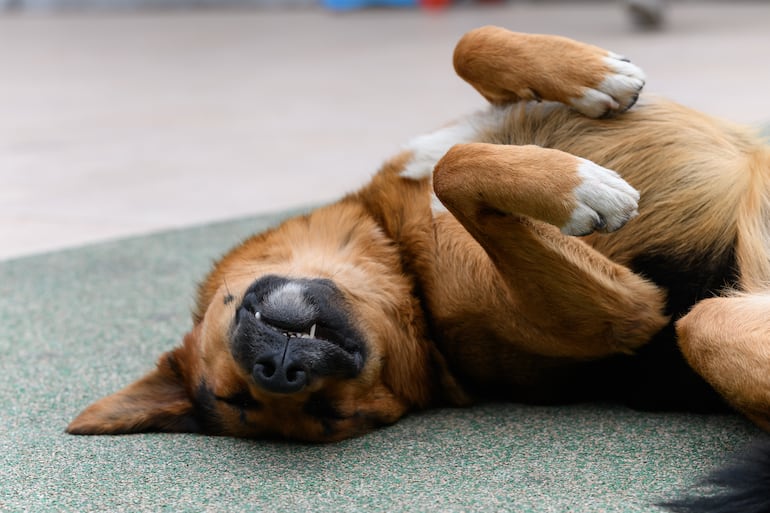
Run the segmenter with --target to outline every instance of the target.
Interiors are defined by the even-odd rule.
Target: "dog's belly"
[[[600,395],[610,392],[640,407],[659,409],[689,407],[704,409],[714,401],[711,389],[686,365],[677,345],[673,323],[700,300],[737,285],[738,275],[734,251],[738,233],[736,205],[743,204],[747,191],[744,156],[734,150],[746,146],[743,135],[676,105],[658,102],[644,105],[613,122],[591,120],[557,108],[538,119],[536,109],[511,120],[510,130],[490,142],[501,144],[538,144],[578,155],[616,171],[641,193],[638,216],[616,233],[590,235],[581,239],[600,253],[652,281],[667,292],[666,312],[673,320],[633,356],[618,356],[590,362],[545,357],[523,351],[517,343],[517,322],[505,322],[516,310],[510,306],[521,299],[502,292],[503,285],[483,250],[460,225],[441,218],[434,219],[438,259],[433,270],[427,303],[438,343],[456,374],[476,389],[520,400],[569,400],[575,396]],[[675,116],[677,123],[661,124],[659,120]]]

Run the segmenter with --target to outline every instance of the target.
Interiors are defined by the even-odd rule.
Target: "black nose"
[[[308,383],[309,371],[301,360],[294,357],[288,345],[284,353],[269,351],[257,356],[252,372],[255,381],[267,391],[286,394],[299,391]]]

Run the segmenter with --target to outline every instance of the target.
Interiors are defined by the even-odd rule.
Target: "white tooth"
[[[261,315],[259,311],[256,311],[254,315],[257,320],[260,320],[261,319]]]
[[[310,329],[309,336],[309,338],[315,338],[316,324],[313,324]]]

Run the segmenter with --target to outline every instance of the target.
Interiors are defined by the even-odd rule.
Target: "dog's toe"
[[[575,197],[576,205],[568,222],[560,228],[564,234],[580,236],[586,235],[595,231],[610,232],[618,230],[630,220],[638,215],[638,202],[640,198],[639,193],[615,172],[586,160],[580,164],[579,173],[582,182],[572,191]]]
[[[595,118],[610,117],[618,113],[624,112],[630,108],[637,102],[639,95],[645,84],[645,76],[643,71],[624,57],[610,53],[603,59],[607,72],[597,86],[584,88],[582,95],[569,101],[570,105],[584,115]]]

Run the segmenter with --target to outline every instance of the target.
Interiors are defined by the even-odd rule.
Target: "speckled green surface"
[[[62,433],[69,420],[92,400],[121,387],[150,369],[160,352],[174,346],[188,325],[195,283],[219,254],[248,234],[274,223],[277,218],[263,217],[114,242],[73,250],[0,263],[0,511],[367,511],[649,512],[658,510],[651,504],[673,495],[757,435],[757,431],[739,417],[637,413],[618,406],[532,407],[507,404],[484,405],[468,409],[432,411],[406,418],[394,426],[361,438],[323,447],[186,435],[147,434],[118,437],[75,437]]]

